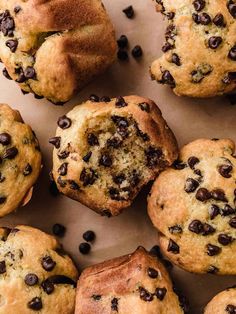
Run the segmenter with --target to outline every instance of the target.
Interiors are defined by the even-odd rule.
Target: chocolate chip
[[[12,147],[7,149],[6,150],[2,157],[4,159],[10,159],[10,160],[15,158],[16,157],[18,153],[18,149],[16,147]]]
[[[134,47],[131,52],[133,57],[136,59],[139,58],[141,58],[143,54],[143,50],[142,50],[141,46],[138,45]]]
[[[88,242],[91,242],[95,240],[95,233],[93,231],[89,230],[83,233],[83,239]]]
[[[172,226],[168,228],[170,233],[173,234],[177,234],[182,233],[183,230],[182,229],[179,225],[176,225]]]
[[[129,6],[122,10],[125,14],[127,18],[129,18],[130,19],[134,17],[134,10],[132,5]]]
[[[198,187],[199,186],[199,182],[194,179],[190,178],[187,178],[184,189],[186,191],[184,192],[190,193],[194,192]]]
[[[225,178],[230,178],[231,176],[230,172],[234,169],[233,168],[231,165],[226,165],[227,164],[223,165],[220,165],[218,168],[218,170],[222,177],[223,176]]]
[[[167,289],[165,288],[156,288],[155,293],[156,297],[160,300],[162,301],[164,299],[167,292]]]
[[[87,136],[87,141],[90,146],[95,146],[99,145],[99,143],[98,139],[96,135],[92,133],[89,133]]]
[[[236,3],[233,3],[235,2],[231,0],[229,1],[228,2],[227,6],[230,13],[233,17],[234,18],[236,18]]]
[[[99,102],[99,97],[97,95],[93,94],[91,94],[89,98],[90,101],[95,102]]]
[[[70,189],[75,190],[79,190],[80,188],[78,184],[73,180],[69,180],[66,182],[68,182]]]
[[[108,147],[119,148],[121,146],[122,142],[123,141],[119,138],[115,136],[107,140],[107,145]]]
[[[35,69],[31,66],[29,66],[25,68],[24,73],[26,79],[36,79],[36,74]]]
[[[158,271],[153,268],[149,267],[147,271],[148,272],[148,276],[153,279],[157,278],[158,276]]]
[[[50,281],[48,279],[44,280],[41,284],[42,289],[43,287],[44,292],[46,292],[49,296],[54,290],[54,284]]]
[[[236,61],[236,45],[232,47],[229,52],[228,56],[231,60]]]
[[[15,14],[19,13],[22,9],[19,5],[18,5],[14,7],[14,12]]]
[[[218,242],[223,245],[226,246],[232,242],[233,241],[232,237],[227,235],[228,234],[219,234],[218,238]]]
[[[30,175],[32,172],[32,166],[28,163],[24,169],[23,171],[23,175],[26,176]]]
[[[227,199],[223,190],[221,189],[214,189],[211,193],[212,198],[215,200],[221,201],[223,202],[227,202]]]
[[[6,266],[5,261],[1,261],[0,264],[0,274],[4,274],[6,271]]]
[[[93,300],[98,301],[101,299],[101,295],[92,295]]]
[[[175,16],[175,12],[167,12],[166,15],[168,20],[173,20]]]
[[[116,98],[115,106],[119,108],[120,108],[124,107],[128,105],[125,101],[126,100],[122,97],[120,96]]]
[[[41,310],[43,307],[42,301],[40,297],[35,297],[30,301],[29,301],[27,305],[28,305],[28,308],[33,309],[31,310],[37,311]]]
[[[236,228],[236,216],[235,216],[231,218],[229,222],[229,224],[232,228]]]
[[[103,154],[100,159],[99,161],[99,165],[101,165],[105,167],[111,167],[112,163],[112,158],[107,154]]]
[[[142,111],[149,112],[150,112],[150,105],[146,102],[145,102],[138,104],[138,105]]]
[[[212,265],[210,265],[207,271],[207,273],[211,274],[215,274],[219,272],[219,268],[216,267]]]
[[[210,225],[206,223],[205,222],[202,226],[202,235],[205,236],[212,234],[216,231],[216,229]]]
[[[144,301],[147,302],[151,302],[153,299],[153,297],[152,293],[148,292],[145,288],[141,287],[139,287],[140,298]]]
[[[66,230],[65,226],[64,226],[61,224],[57,223],[53,225],[52,230],[52,231],[55,236],[62,237],[65,235]]]
[[[13,19],[10,15],[9,11],[7,10],[1,14],[0,19],[0,25],[1,31],[2,31],[4,36],[12,36],[15,28],[15,24]]]
[[[174,254],[179,254],[179,250],[180,252],[178,244],[171,239],[170,238],[167,250],[168,252],[172,252]]]
[[[97,174],[96,173],[93,169],[89,168],[83,168],[83,169],[80,175],[80,181],[84,182],[83,183],[84,188],[85,187],[89,185],[91,185],[95,182],[97,178]]]
[[[193,5],[196,11],[198,12],[200,11],[205,7],[206,3],[204,0],[194,0],[193,3]]]
[[[194,233],[199,234],[201,233],[203,229],[203,225],[201,221],[199,220],[193,220],[189,225],[188,229],[190,229],[188,230]]]
[[[65,129],[69,128],[70,127],[72,122],[70,118],[69,118],[65,115],[63,115],[63,116],[59,118],[57,123],[60,128],[64,130]]]
[[[6,68],[3,68],[2,72],[5,77],[9,80],[13,80],[12,79],[9,74]]]
[[[140,182],[140,174],[136,172],[138,171],[134,170],[133,171],[133,172],[130,176],[129,181],[131,186],[133,187],[137,187],[137,186]]]
[[[91,247],[89,243],[85,242],[84,243],[80,243],[79,248],[80,253],[85,255],[89,253],[91,249]]]
[[[124,174],[118,174],[120,175],[113,176],[113,182],[117,184],[118,185],[120,185],[126,178]]]
[[[111,310],[114,311],[118,312],[118,299],[117,298],[113,298],[111,301]]]
[[[92,152],[91,151],[89,152],[82,158],[84,162],[88,162],[90,159],[92,155]]]
[[[223,83],[225,84],[229,84],[236,81],[236,72],[228,72],[222,80]],[[231,97],[232,99],[231,103],[234,104],[235,104],[235,96],[233,93],[232,95],[228,95],[229,100],[231,100]]]
[[[11,142],[11,136],[7,133],[1,133],[0,136],[0,144],[1,144],[5,146],[9,145]]]
[[[197,24],[200,24],[201,20],[199,15],[195,13],[193,13],[192,16],[193,21]]]
[[[37,284],[39,280],[37,275],[32,273],[30,273],[26,275],[24,280],[26,284],[26,285],[31,286],[33,286]]]
[[[51,271],[55,268],[56,264],[55,260],[54,262],[53,260],[50,256],[47,256],[43,257],[43,258],[41,262],[42,267],[47,271]]]
[[[204,202],[210,199],[211,197],[211,193],[205,188],[199,188],[196,194],[196,199],[202,202]]]
[[[220,210],[218,206],[213,204],[212,204],[210,208],[209,209],[209,215],[211,220],[213,220],[220,212]]]
[[[102,96],[100,99],[101,102],[106,102],[107,103],[111,101],[111,98],[108,96]]]
[[[225,309],[225,311],[229,313],[230,314],[235,314],[236,312],[236,306],[231,304],[228,304]],[[236,11],[236,8],[235,9]]]
[[[24,69],[20,68],[20,71],[17,79],[16,80],[17,83],[24,83],[26,80],[26,78],[23,72],[23,70]],[[26,92],[22,90],[23,95],[24,94],[26,94],[29,92]]]
[[[124,200],[124,198],[120,196],[120,193],[118,189],[113,187],[110,187],[109,190],[109,194],[112,200],[120,201]]]
[[[211,22],[211,18],[207,13],[203,13],[199,15],[200,24],[205,25],[209,25]]]
[[[225,26],[224,17],[220,12],[219,14],[218,14],[214,17],[213,22],[216,26],[220,27],[224,27]]]
[[[69,163],[65,163],[61,164],[61,165],[58,169],[58,171],[59,175],[64,176],[67,174],[68,164]]]
[[[153,168],[157,166],[159,159],[163,156],[163,152],[159,149],[152,146],[150,146],[145,152],[145,153],[147,160],[147,166],[152,169]]]
[[[18,45],[18,40],[16,39],[11,39],[6,41],[6,45],[10,50],[13,54],[16,50]]]
[[[213,36],[209,38],[208,43],[209,47],[212,49],[217,49],[219,47],[222,42],[222,38],[218,36]]]
[[[207,254],[210,256],[214,256],[219,254],[221,252],[221,248],[215,245],[209,244],[206,245],[207,250]]]
[[[49,139],[49,143],[55,146],[55,148],[59,149],[60,147],[61,141],[61,137],[53,137]]]
[[[174,169],[178,170],[182,170],[187,167],[187,165],[181,161],[180,160],[176,160],[175,162],[174,160],[173,167]]]
[[[124,49],[119,49],[117,53],[117,58],[122,61],[124,61],[128,60],[129,57],[127,51],[123,50]]]
[[[174,46],[168,42],[167,42],[163,45],[162,50],[164,53],[174,48]]]
[[[199,163],[200,161],[197,157],[193,156],[191,157],[189,157],[188,160],[188,164],[191,169],[194,169],[195,165]]]
[[[225,205],[221,210],[222,217],[223,216],[227,216],[233,214],[235,214],[235,209],[230,206],[231,205],[226,204]]]
[[[128,39],[126,35],[121,35],[119,39],[117,41],[118,47],[121,48],[126,48],[128,45]]]
[[[165,70],[162,75],[162,79],[161,83],[169,85],[174,88],[175,86],[175,81],[173,77],[169,71],[167,70]]]
[[[181,66],[181,62],[179,56],[175,53],[173,53],[172,56],[171,60],[172,62],[173,63],[177,65],[177,66]]]
[[[116,115],[112,115],[111,118],[114,123],[120,128],[126,128],[130,125],[129,124],[128,120],[124,117]]]
[[[58,158],[61,159],[65,159],[69,156],[70,152],[68,151],[61,151],[57,153]]]

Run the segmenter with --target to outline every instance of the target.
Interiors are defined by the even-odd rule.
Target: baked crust
[[[68,101],[74,94],[97,75],[103,72],[114,61],[116,54],[116,45],[114,29],[106,12],[103,5],[100,0],[72,0],[68,1],[62,0],[45,1],[41,0],[20,1],[10,0],[0,0],[0,6],[1,12],[5,14],[7,9],[9,16],[4,19],[12,18],[14,21],[14,26],[9,34],[5,36],[3,32],[0,33],[0,57],[6,67],[11,78],[15,80],[24,80],[20,85],[21,89],[26,92],[32,92],[38,96],[43,96],[55,103]],[[10,40],[17,40],[17,49],[13,51],[5,44]],[[2,29],[6,23],[0,20]],[[31,71],[26,74],[28,67],[32,67]],[[25,76],[26,80],[21,77]],[[35,71],[35,75],[31,72]]]
[[[88,101],[76,107],[61,119],[69,119],[71,125],[65,129],[58,127],[55,138],[60,139],[60,144],[53,150],[53,176],[60,191],[73,199],[77,200],[103,215],[118,215],[126,207],[130,206],[133,200],[143,186],[156,177],[161,170],[172,164],[177,157],[178,150],[175,138],[162,116],[160,111],[154,103],[148,99],[136,96],[128,96],[121,99],[125,105],[121,107],[117,106],[117,99],[113,99],[108,102],[96,102]],[[147,159],[152,162],[151,157],[146,153],[150,146],[156,158],[150,167],[146,167]],[[101,164],[101,158],[108,155],[110,165]],[[120,142],[119,147],[110,144],[113,138],[118,138]],[[118,175],[125,176],[120,183],[114,183],[114,178]],[[89,143],[88,138],[91,134],[96,139],[97,143]],[[85,182],[84,175],[93,176],[90,182]],[[140,108],[141,103],[148,107],[148,112]],[[92,153],[90,159],[85,161],[85,157],[88,153]],[[128,126],[120,126],[119,119]],[[128,182],[131,178],[135,177],[134,183]],[[111,196],[111,189],[117,193]],[[116,122],[114,118],[118,117]]]
[[[42,313],[49,314],[55,313],[56,314],[73,314],[75,306],[75,286],[78,275],[77,271],[72,261],[63,251],[55,238],[37,229],[26,226],[17,226],[13,229],[5,228],[0,228],[0,263],[1,267],[0,290],[1,299],[0,310],[0,314],[8,314],[21,313],[28,314],[38,311]],[[52,260],[47,259],[47,264],[44,260],[44,268],[43,261],[46,257]],[[29,301],[31,305],[29,308]]]
[[[26,204],[31,198],[33,186],[38,178],[41,168],[42,159],[38,141],[30,126],[24,123],[19,112],[4,104],[0,104],[0,156],[1,160],[0,179],[0,217],[1,217],[13,211],[20,206]]]
[[[175,164],[175,169],[169,168],[160,175],[155,182],[152,188],[151,194],[148,200],[148,213],[154,225],[160,232],[160,245],[165,255],[178,266],[188,271],[199,273],[228,274],[235,274],[236,267],[235,254],[236,247],[235,236],[235,230],[236,226],[234,222],[236,218],[235,202],[236,176],[236,160],[234,155],[235,145],[233,141],[229,139],[216,140],[202,139],[198,139],[183,147],[180,153],[180,162]]]
[[[204,311],[204,314],[213,314],[211,313],[217,314],[234,313],[236,309],[236,291],[235,287],[226,290],[218,294],[209,302]]]
[[[235,47],[236,17],[231,14],[229,8],[235,1],[230,1],[226,0],[220,1],[215,0],[211,1],[202,1],[202,6],[197,6],[197,1],[189,0],[157,0],[157,10],[163,13],[169,20],[165,36],[166,42],[162,49],[164,54],[151,65],[151,76],[160,83],[171,85],[175,94],[194,97],[211,97],[227,93],[235,89],[236,67],[236,55],[234,59],[228,57],[230,50]]]
[[[166,270],[162,263],[150,255],[142,248],[139,248],[132,254],[120,257],[89,267],[83,271],[79,280],[77,289],[76,306],[75,314],[109,314],[115,312],[122,314],[128,314],[132,313],[139,314],[155,314],[159,313],[172,314],[179,314],[183,312],[179,304],[178,298],[173,291],[172,283]],[[154,294],[157,288],[166,289],[166,293],[162,301],[155,296],[150,297],[150,294]],[[157,278],[151,278],[148,274],[150,268],[158,272]],[[143,287],[149,295],[149,301],[146,299],[148,295],[141,297]]]

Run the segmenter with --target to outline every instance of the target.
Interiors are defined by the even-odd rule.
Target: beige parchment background
[[[37,100],[31,95],[24,96],[14,82],[6,80],[3,76],[0,76],[0,102],[7,103],[20,110],[25,121],[33,127],[39,139],[44,158],[44,167],[31,202],[27,206],[0,220],[0,225],[28,224],[50,232],[53,224],[57,222],[64,224],[67,228],[66,234],[62,241],[65,248],[73,257],[80,269],[103,260],[131,252],[139,245],[150,248],[157,242],[157,234],[146,213],[146,192],[141,193],[131,208],[118,217],[110,219],[99,216],[82,205],[63,196],[54,197],[49,194],[48,187],[48,173],[51,167],[51,158],[52,148],[48,143],[48,138],[55,135],[57,118],[87,98],[92,93],[113,96],[135,94],[149,97],[156,101],[177,138],[180,146],[192,140],[202,137],[230,137],[236,141],[236,125],[235,121],[236,107],[229,104],[226,98],[220,98],[200,100],[184,98],[179,98],[173,94],[169,88],[158,85],[150,80],[148,69],[151,62],[161,54],[161,49],[164,39],[165,24],[161,15],[155,12],[154,5],[151,0],[103,0],[114,23],[117,33],[117,37],[124,33],[130,39],[130,48],[139,43],[143,48],[144,56],[140,62],[135,61],[131,56],[129,62],[117,63],[105,74],[88,86],[74,99],[62,107],[57,107],[44,100]],[[176,283],[188,297],[191,304],[191,314],[200,314],[206,304],[214,294],[227,287],[236,283],[236,277],[218,277],[210,275],[193,275],[180,270],[175,267],[171,273]],[[89,229],[95,230],[97,237],[90,255],[82,256],[78,250],[78,246],[82,239],[82,233]],[[136,18],[130,21],[125,17],[121,10],[131,3],[134,7],[136,12]]]

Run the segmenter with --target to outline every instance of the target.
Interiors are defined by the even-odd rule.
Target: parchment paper
[[[64,247],[73,257],[80,269],[106,259],[132,252],[139,244],[149,249],[157,242],[157,232],[152,226],[146,212],[146,195],[145,191],[137,198],[131,209],[125,211],[122,215],[110,219],[102,217],[80,204],[63,196],[54,197],[50,195],[48,188],[49,183],[48,174],[51,168],[52,147],[48,143],[48,139],[54,136],[58,117],[70,110],[77,104],[88,98],[91,93],[113,96],[135,94],[146,96],[156,101],[177,138],[180,146],[194,139],[204,137],[230,137],[236,141],[236,126],[235,121],[236,107],[229,104],[226,98],[220,98],[200,100],[185,98],[180,98],[174,95],[168,87],[159,86],[156,82],[151,81],[149,75],[149,66],[153,60],[161,54],[161,49],[164,39],[165,24],[161,15],[155,12],[154,5],[151,0],[103,0],[115,25],[118,37],[122,34],[126,34],[129,39],[131,48],[138,44],[142,45],[144,52],[144,57],[138,62],[131,57],[129,62],[117,63],[105,74],[88,86],[74,99],[62,107],[55,106],[45,100],[37,100],[31,95],[23,95],[15,83],[0,76],[0,102],[7,103],[20,110],[25,121],[30,124],[35,131],[39,139],[44,158],[44,168],[35,189],[31,202],[25,207],[0,220],[0,224],[12,226],[18,224],[26,224],[40,228],[47,232],[51,232],[52,225],[57,222],[61,223],[67,227],[66,235],[62,240]],[[171,273],[177,285],[190,300],[192,314],[200,314],[208,301],[218,292],[227,287],[236,283],[236,277],[220,277],[209,275],[195,275],[187,273],[175,267]],[[78,246],[82,239],[82,233],[89,229],[95,230],[97,237],[90,255],[82,256],[78,250]],[[131,3],[134,7],[136,14],[134,20],[128,20],[121,11]]]

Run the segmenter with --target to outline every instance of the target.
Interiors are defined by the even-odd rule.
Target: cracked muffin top
[[[67,102],[76,92],[97,75],[105,70],[115,59],[116,51],[116,44],[114,30],[107,14],[100,0],[55,0],[51,1],[33,0],[26,1],[6,0],[0,0],[0,57],[5,66],[3,73],[7,78],[16,80],[23,92],[33,92],[37,98],[44,97],[55,103]]]

